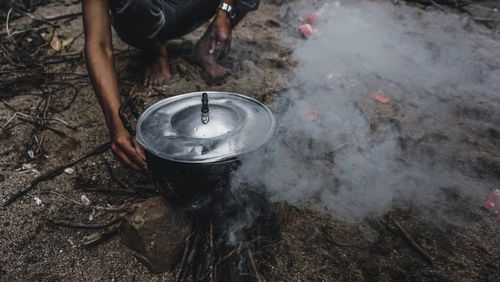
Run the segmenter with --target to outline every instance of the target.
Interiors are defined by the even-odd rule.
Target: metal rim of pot
[[[276,122],[274,116],[269,108],[262,103],[252,98],[240,94],[229,92],[203,91],[181,94],[158,101],[146,109],[138,119],[136,129],[137,131],[135,136],[140,145],[152,155],[168,161],[187,164],[221,164],[231,162],[238,160],[241,156],[256,150],[260,148],[270,140],[274,134],[276,127]],[[178,102],[184,99],[192,99],[201,98],[198,103],[201,110],[199,113],[201,120],[203,123],[204,108],[211,103],[207,100],[207,105],[203,100],[207,97],[211,97],[210,101],[214,101],[213,96],[223,96],[229,99],[233,98],[241,102],[256,106],[261,112],[258,114],[265,114],[267,119],[266,130],[267,133],[260,138],[259,141],[238,151],[233,152],[206,159],[193,160],[176,158],[164,153],[150,143],[145,136],[143,127],[145,123],[153,114],[164,106]],[[239,129],[236,125],[233,129]],[[209,109],[205,109],[207,113]]]

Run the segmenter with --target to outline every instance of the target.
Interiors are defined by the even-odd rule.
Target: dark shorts
[[[156,38],[163,42],[170,39],[182,36],[192,31],[197,28],[212,17],[216,12],[221,0],[109,0],[113,26],[120,38],[126,43],[142,49],[144,43],[153,38]],[[245,14],[258,8],[260,0],[236,0],[234,4],[237,18],[242,18]]]

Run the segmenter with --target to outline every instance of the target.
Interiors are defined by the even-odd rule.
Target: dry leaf
[[[50,44],[51,48],[56,52],[60,52],[62,49],[63,48],[62,43],[58,36],[54,36],[51,41]]]
[[[68,48],[73,44],[75,40],[79,35],[75,36],[71,36],[69,37],[62,35],[53,35],[53,33],[41,33],[41,34],[42,39],[46,41],[44,42],[49,42],[51,49],[56,52],[60,52],[64,49]]]

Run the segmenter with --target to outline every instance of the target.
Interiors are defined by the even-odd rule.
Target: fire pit
[[[176,96],[162,100],[148,108],[138,120],[136,137],[139,143],[144,147],[149,168],[153,179],[162,193],[170,197],[190,195],[202,193],[215,189],[224,189],[227,184],[228,176],[237,166],[241,157],[262,147],[273,135],[275,128],[275,119],[270,110],[263,104],[251,98],[239,94],[223,92],[196,92]]]

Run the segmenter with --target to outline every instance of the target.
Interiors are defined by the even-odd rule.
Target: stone
[[[191,219],[181,212],[176,212],[168,202],[167,200],[160,196],[157,196],[133,205],[133,212],[125,216],[122,232],[120,234],[123,244],[132,250],[137,259],[147,267],[152,273],[163,273],[170,270],[183,246],[184,239],[188,236],[191,224]]]

